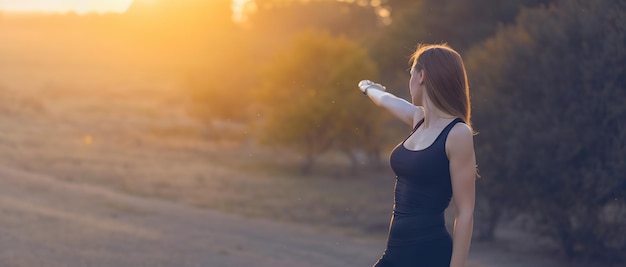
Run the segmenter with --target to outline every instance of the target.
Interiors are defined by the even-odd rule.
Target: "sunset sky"
[[[73,11],[78,13],[101,12],[124,12],[133,0],[0,0],[0,10],[8,12],[64,12]],[[238,3],[245,2],[245,0],[236,0],[233,2]],[[139,0],[149,2],[158,0]]]

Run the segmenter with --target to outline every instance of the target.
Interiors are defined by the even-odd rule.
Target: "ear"
[[[425,77],[425,73],[423,68],[421,71],[420,69],[418,76],[419,74],[418,78],[419,84],[422,85],[423,85]]]

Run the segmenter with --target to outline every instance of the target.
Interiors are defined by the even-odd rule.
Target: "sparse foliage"
[[[369,58],[365,50],[355,43],[343,37],[335,38],[326,33],[315,31],[308,31],[295,38],[291,46],[272,63],[265,76],[265,83],[261,92],[263,101],[267,106],[265,133],[265,140],[271,143],[292,146],[302,151],[305,156],[303,171],[308,172],[314,163],[318,155],[332,148],[339,149],[351,155],[363,147],[367,147],[370,152],[376,151],[377,138],[381,135],[381,113],[359,93],[355,86],[358,81],[364,77],[376,77],[377,73],[375,65]]]

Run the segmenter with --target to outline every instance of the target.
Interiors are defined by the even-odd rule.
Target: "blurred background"
[[[12,189],[25,173],[49,176],[56,182],[102,188],[137,197],[162,200],[221,213],[301,225],[357,238],[373,238],[383,248],[392,208],[394,176],[388,165],[388,154],[411,130],[369,101],[355,87],[359,80],[368,79],[383,83],[392,93],[408,99],[408,60],[419,43],[447,43],[462,54],[469,74],[477,159],[481,176],[478,181],[474,239],[478,266],[514,266],[486,264],[493,258],[509,255],[508,259],[547,258],[558,264],[593,266],[623,266],[626,261],[626,62],[626,2],[607,0],[218,0],[16,1],[0,0],[0,158],[2,187]],[[12,202],[0,197],[1,222],[6,227],[34,222],[10,214],[29,194],[19,194]],[[0,235],[0,247],[14,250],[3,257],[20,260],[20,251]],[[117,207],[117,212],[137,213],[129,208]]]

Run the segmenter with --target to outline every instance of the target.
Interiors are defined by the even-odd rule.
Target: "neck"
[[[424,105],[424,111],[425,115],[423,124],[425,129],[432,125],[439,125],[439,122],[444,121],[455,118],[454,116],[445,112],[438,108],[427,98],[423,101]]]

